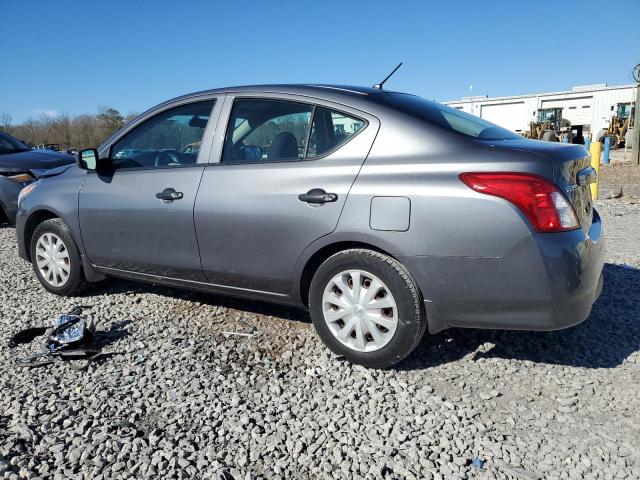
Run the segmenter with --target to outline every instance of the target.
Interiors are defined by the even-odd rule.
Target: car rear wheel
[[[33,268],[38,280],[47,291],[62,296],[73,296],[78,294],[85,288],[85,281],[78,249],[66,225],[62,220],[56,218],[44,221],[36,227],[31,240],[30,251]]]
[[[311,284],[309,298],[311,315],[317,333],[330,350],[354,363],[374,368],[389,367],[401,361],[413,351],[424,334],[427,323],[421,296],[415,282],[404,266],[396,260],[386,255],[366,249],[352,249],[337,253],[325,261],[315,274]]]

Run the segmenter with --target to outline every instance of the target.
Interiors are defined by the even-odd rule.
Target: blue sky
[[[125,113],[143,110],[176,95],[209,88],[241,84],[313,82],[370,85],[379,81],[401,60],[405,64],[386,87],[442,101],[469,95],[472,84],[474,95],[504,95],[568,89],[575,85],[596,83],[631,84],[630,71],[640,59],[640,37],[633,25],[640,10],[640,0],[619,0],[614,13],[600,1],[564,2],[471,1],[467,2],[290,0],[272,1],[152,1],[0,0],[0,111],[13,115],[14,123],[45,112],[94,113],[99,105],[110,105]]]

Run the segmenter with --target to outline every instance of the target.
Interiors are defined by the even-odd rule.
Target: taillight
[[[496,173],[478,173],[463,173],[458,176],[467,186],[481,193],[504,198],[519,208],[538,232],[557,232],[578,229],[579,224],[574,210],[560,190],[551,182],[542,177],[533,174],[504,172]]]

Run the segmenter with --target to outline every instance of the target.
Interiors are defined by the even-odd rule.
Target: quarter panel
[[[553,167],[549,160],[533,153],[495,148],[495,143],[479,141],[411,120],[389,111],[381,120],[381,127],[371,152],[351,190],[335,233],[331,237],[351,239],[366,238],[365,231],[372,237],[366,242],[386,251],[405,263],[417,281],[430,312],[430,330],[434,332],[445,328],[451,315],[461,315],[472,306],[488,283],[495,282],[497,288],[509,280],[504,276],[495,279],[491,273],[500,270],[491,268],[483,278],[481,268],[498,265],[497,260],[532,237],[531,227],[518,209],[506,200],[474,192],[459,180],[459,173],[485,171],[510,171],[531,172],[553,180]],[[411,202],[410,228],[406,231],[376,231],[370,228],[367,212],[372,198],[378,196],[406,196]],[[522,301],[535,301],[549,296],[542,286],[542,290],[521,297]],[[525,277],[517,279],[525,289],[527,281]],[[517,257],[526,261],[528,250]],[[539,273],[539,264],[529,267]],[[445,301],[444,309],[440,309],[439,301]],[[467,268],[480,269],[467,273]]]
[[[390,119],[383,118],[376,142],[351,191],[338,227],[339,232],[357,231],[369,228],[366,212],[374,196],[407,196],[411,202],[410,228],[405,232],[376,232],[388,243],[394,245],[394,255],[499,257],[532,231],[520,210],[504,199],[481,194],[470,189],[458,179],[459,173],[473,171],[515,171],[535,173],[553,179],[553,169],[550,161],[541,156],[525,152],[515,152],[497,148],[491,143],[478,141],[424,124],[406,121],[402,116],[392,114]]]

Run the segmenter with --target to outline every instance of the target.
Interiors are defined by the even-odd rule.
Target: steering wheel
[[[181,164],[178,152],[174,150],[165,150],[157,152],[154,163],[155,167],[162,166],[167,166],[173,164]]]

